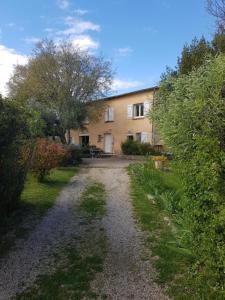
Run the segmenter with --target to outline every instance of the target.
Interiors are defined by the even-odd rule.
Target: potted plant
[[[160,170],[164,170],[167,164],[167,157],[165,156],[161,155],[159,156],[152,156],[152,160],[153,160],[155,164],[155,168]]]

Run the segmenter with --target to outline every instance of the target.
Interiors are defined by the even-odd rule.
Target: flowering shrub
[[[44,179],[49,173],[51,169],[55,168],[60,165],[61,161],[68,155],[68,153],[61,144],[53,142],[43,138],[37,140],[33,158],[32,163],[32,170],[33,172],[36,176],[39,181],[43,181]]]

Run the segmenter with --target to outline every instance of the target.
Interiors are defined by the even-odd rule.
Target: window
[[[84,136],[80,136],[80,144],[82,147],[90,145],[89,144],[89,136],[87,135],[82,135]]]
[[[110,122],[114,121],[114,111],[112,107],[107,107],[105,110],[105,122]]]
[[[133,141],[134,140],[134,136],[132,135],[128,135],[127,138],[128,141]]]
[[[133,117],[135,118],[144,117],[144,103],[140,103],[138,104],[134,104],[133,107]]]

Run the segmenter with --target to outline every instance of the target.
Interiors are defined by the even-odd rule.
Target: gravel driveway
[[[129,178],[124,167],[126,167],[130,162],[113,159],[95,160],[86,160],[78,175],[74,177],[68,185],[58,197],[54,206],[34,229],[26,240],[21,239],[17,241],[15,249],[8,253],[8,255],[0,260],[0,300],[5,300],[10,299],[27,287],[33,284],[38,275],[48,272],[54,264],[54,253],[75,233],[80,234],[79,218],[75,218],[72,207],[78,202],[83,189],[86,184],[90,179],[102,182],[105,186],[108,194],[107,205],[107,213],[103,220],[103,225],[105,229],[108,240],[108,253],[105,262],[103,272],[98,274],[92,286],[101,299],[135,299],[139,300],[150,299],[168,299],[163,294],[160,288],[153,282],[154,276],[154,271],[149,260],[141,260],[141,254],[143,249],[142,240],[142,234],[136,227],[132,212],[132,207],[129,194]]]

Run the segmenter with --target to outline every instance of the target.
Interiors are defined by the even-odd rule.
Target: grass
[[[81,203],[79,209],[79,211],[81,215],[87,222],[91,222],[93,219],[97,219],[102,217],[105,213],[105,201],[106,195],[104,185],[101,183],[96,182],[91,184],[85,189],[81,199]]]
[[[40,216],[44,214],[54,203],[57,196],[63,187],[67,184],[69,180],[77,171],[77,167],[68,167],[66,168],[62,168],[54,169],[51,173],[43,183],[38,182],[35,177],[31,174],[28,175],[26,183],[23,192],[21,196],[21,200],[16,210],[9,216],[5,218],[1,218],[0,223],[0,255],[4,255],[14,243],[16,237],[23,237],[27,233],[28,229],[23,229],[23,220],[28,217],[34,220],[38,220]],[[9,232],[14,234],[6,235]]]
[[[107,252],[107,246],[105,232],[98,222],[105,215],[106,194],[104,186],[99,182],[89,184],[82,195],[80,204],[78,208],[75,208],[78,215],[74,215],[74,217],[80,217],[85,221],[80,224],[85,227],[80,236],[72,238],[66,246],[56,255],[55,264],[55,268],[51,274],[44,275],[39,278],[34,286],[30,288],[20,295],[17,296],[17,299],[32,300],[36,299],[41,300],[55,299],[56,300],[79,299],[95,299],[98,295],[91,290],[91,283],[94,279],[97,272],[102,272],[104,260]]]
[[[104,259],[106,252],[106,246],[105,237],[101,231],[101,235],[96,233],[91,232],[88,237],[84,237],[87,239],[81,246],[77,246],[75,240],[63,250],[63,254],[58,257],[56,263],[57,267],[53,273],[51,274],[41,276],[33,288],[31,288],[20,295],[18,295],[17,299],[32,300],[36,299],[41,300],[48,300],[53,299],[58,300],[77,299],[81,299],[84,297],[88,297],[88,299],[93,299],[97,296],[91,290],[90,282],[95,278],[95,273],[102,271]],[[91,239],[94,239],[95,245],[90,244]]]
[[[63,187],[67,184],[69,180],[77,171],[77,167],[67,167],[63,168],[54,169],[44,182],[38,182],[36,178],[31,174],[28,177],[25,186],[24,190],[21,197],[21,205],[24,206],[29,207],[37,213],[42,214],[53,205],[57,196]]]
[[[161,172],[154,169],[152,163],[150,162],[144,164],[131,165],[128,170],[131,177],[133,204],[136,216],[143,230],[147,231],[146,245],[150,248],[155,267],[158,272],[157,282],[166,287],[169,295],[176,299],[208,299],[199,297],[200,293],[196,293],[195,286],[193,289],[193,282],[189,282],[189,270],[194,256],[188,246],[188,239],[189,233],[182,220],[177,219],[177,213],[180,209],[179,204],[182,200],[184,196],[182,187],[182,183],[178,175],[174,172]]]

